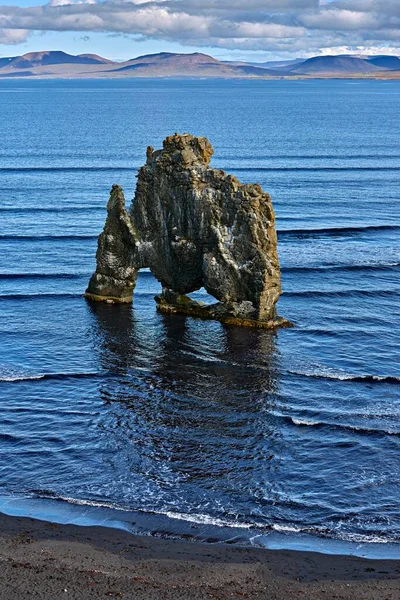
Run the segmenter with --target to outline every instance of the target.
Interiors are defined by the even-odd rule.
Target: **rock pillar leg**
[[[138,270],[135,265],[135,256],[136,238],[133,225],[125,207],[125,199],[121,186],[113,185],[107,207],[107,218],[103,232],[99,235],[96,257],[96,271],[92,276],[85,294],[86,298],[97,301],[103,301],[113,303],[126,303],[132,301]]]

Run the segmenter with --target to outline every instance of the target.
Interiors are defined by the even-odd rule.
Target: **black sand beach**
[[[263,598],[272,600],[302,598],[308,599],[395,600],[399,599],[400,579],[400,561],[386,560],[369,560],[352,557],[323,555],[315,553],[287,551],[272,551],[223,545],[209,545],[141,537],[117,530],[98,527],[82,527],[70,525],[57,525],[28,518],[17,518],[0,515],[0,598],[6,600],[39,599],[43,600],[105,598],[133,600],[177,599],[182,600]]]

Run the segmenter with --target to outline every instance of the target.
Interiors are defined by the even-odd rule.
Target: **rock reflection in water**
[[[189,511],[207,510],[210,514],[240,509],[247,514],[249,502],[256,505],[269,487],[279,433],[270,414],[278,389],[276,365],[275,334],[271,332],[224,326],[214,322],[205,322],[180,315],[166,316],[154,313],[146,322],[130,306],[101,304],[92,305],[94,319],[93,336],[102,369],[111,373],[101,384],[100,395],[109,408],[101,424],[102,434],[107,434],[114,449],[113,464],[116,480],[123,480],[123,488],[131,490],[128,501],[135,509]]]

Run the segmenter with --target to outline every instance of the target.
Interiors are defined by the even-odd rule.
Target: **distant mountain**
[[[71,55],[62,51],[44,51],[28,53],[20,56],[0,58],[0,78],[26,77],[43,79],[56,78],[80,79],[107,78],[117,79],[138,77],[159,78],[220,78],[224,79],[314,77],[356,77],[360,74],[377,78],[391,78],[400,79],[400,58],[391,56],[323,56],[306,59],[296,59],[285,61],[272,61],[260,63],[254,63],[222,61],[203,53],[173,53],[165,52],[140,56],[123,62],[116,62],[94,54]]]
[[[305,75],[328,74],[343,74],[341,75],[370,73],[382,70],[379,67],[367,60],[358,58],[338,55],[340,56],[319,56],[308,59],[303,62],[292,67],[287,67],[286,72],[293,74],[297,73]]]
[[[383,69],[394,70],[400,70],[400,58],[396,56],[390,55],[361,55],[341,55],[354,58],[360,58],[365,60],[378,67]]]
[[[161,71],[167,75],[185,72],[204,66],[210,65],[217,66],[221,63],[216,59],[203,53],[196,53],[184,54],[163,52],[163,53],[144,55],[126,61],[120,66],[114,70],[114,72],[132,70],[139,70],[143,69],[156,72]]]
[[[99,78],[145,77],[171,77],[238,78],[276,76],[276,71],[245,64],[224,63],[208,55],[198,52],[189,54],[181,53],[169,53],[165,52],[140,56],[121,63],[114,62],[96,55],[88,54],[74,56],[60,51],[46,51],[25,54],[21,56],[0,59],[0,77],[34,76],[42,78],[56,77]]]
[[[180,54],[174,53],[161,53],[141,56],[126,62],[107,73],[125,73],[129,72],[137,76],[156,77],[162,76],[167,77],[245,77],[253,76],[264,77],[267,75],[276,75],[275,71],[270,71],[260,67],[255,67],[251,65],[223,62],[203,53]]]
[[[367,59],[369,63],[371,63],[377,67],[386,69],[391,70],[400,70],[400,58],[396,56],[385,55],[379,56],[370,57]]]
[[[304,62],[307,59],[301,58],[295,59],[278,61],[256,62],[234,61],[222,61],[227,64],[238,66],[253,66],[258,68],[269,69],[276,69],[281,70],[281,68],[292,66],[296,64]]]
[[[2,57],[4,58],[0,58],[0,69],[5,66],[8,66],[13,59],[17,57]]]
[[[36,52],[25,54],[22,58],[30,62],[34,66],[42,66],[64,64],[79,64],[86,65],[111,64],[114,62],[94,54],[89,54],[71,55],[61,51],[44,51],[42,52]]]
[[[13,69],[23,69],[44,66],[49,66],[71,64],[89,65],[112,64],[112,61],[93,54],[85,54],[74,56],[61,51],[44,51],[28,53],[20,56],[4,58],[0,59],[0,68],[6,66]]]
[[[276,68],[281,69],[279,68],[291,66],[301,63],[302,63],[307,59],[301,58],[296,58],[296,59],[277,61],[270,61],[259,63],[256,62],[248,63],[249,64],[260,67],[265,68],[271,68],[275,69]]]
[[[160,52],[162,53],[157,53],[145,55],[141,55],[137,57],[133,58],[125,62],[133,62],[137,61],[148,64],[158,64],[173,61],[176,63],[188,64],[211,63],[219,64],[220,61],[209,55],[197,52],[193,53],[182,53]]]

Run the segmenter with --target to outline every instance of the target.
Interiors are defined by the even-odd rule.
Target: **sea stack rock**
[[[131,302],[138,270],[135,266],[135,258],[133,250],[135,247],[136,239],[132,223],[125,207],[125,199],[121,187],[113,184],[107,207],[107,217],[103,232],[99,235],[96,257],[96,270],[90,280],[86,295],[94,300],[113,302]]]
[[[147,149],[147,162],[139,171],[135,196],[129,211],[126,210],[122,189],[118,185],[112,188],[105,228],[99,239],[96,271],[92,277],[85,295],[90,299],[112,302],[131,302],[138,269],[148,267],[162,285],[162,293],[156,299],[159,311],[172,313],[177,312],[239,325],[266,328],[291,325],[285,320],[277,317],[275,305],[281,293],[280,276],[274,214],[271,199],[257,184],[242,184],[233,176],[209,166],[213,150],[209,140],[187,134],[175,135],[165,138],[162,150]],[[186,295],[203,287],[219,302],[207,306],[193,301]]]

